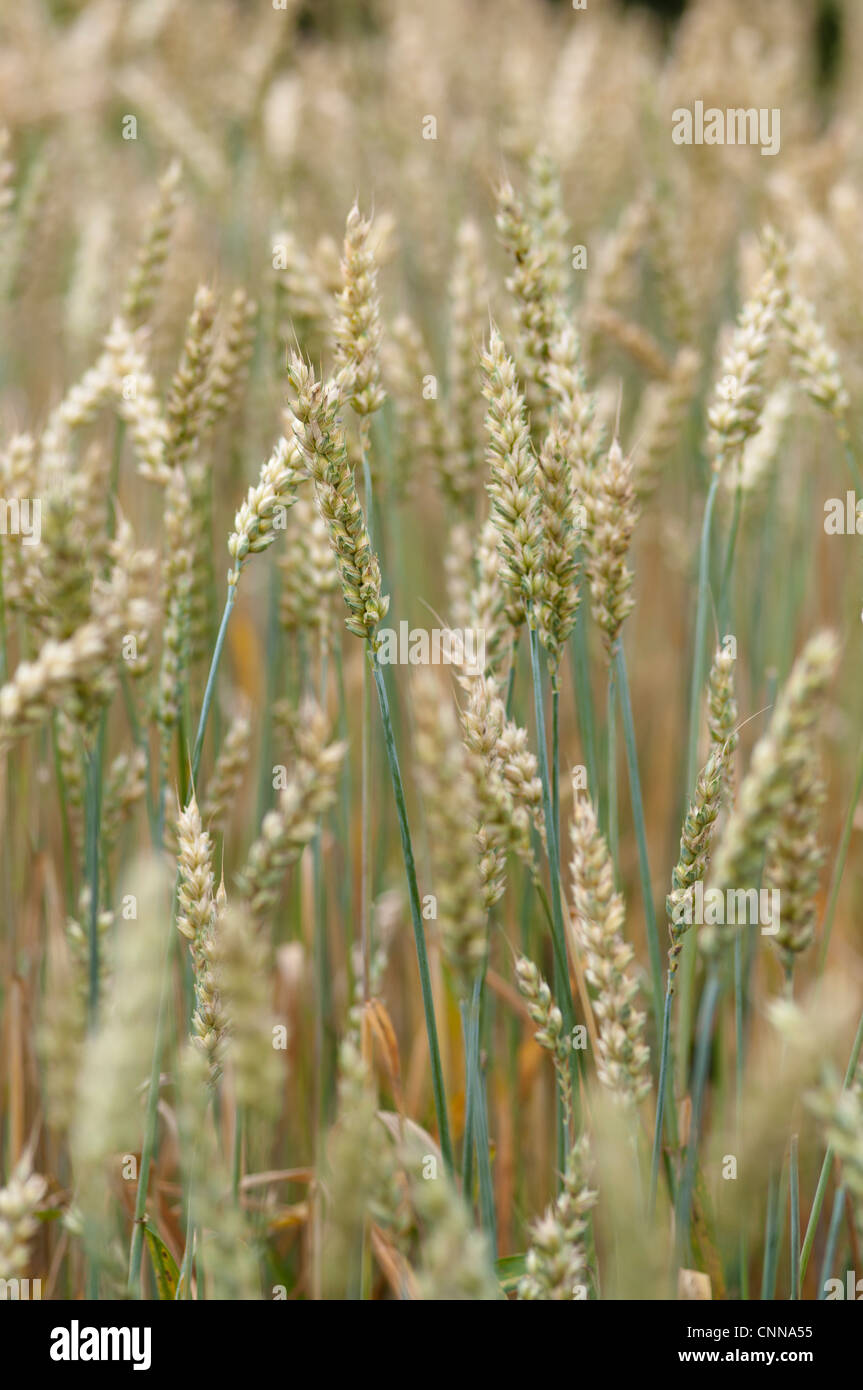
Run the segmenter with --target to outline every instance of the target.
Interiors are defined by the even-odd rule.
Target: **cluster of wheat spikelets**
[[[328,4],[313,21],[300,6],[208,4],[207,20],[172,0],[126,13],[110,0],[0,18],[0,490],[7,520],[38,503],[39,535],[6,524],[0,540],[0,848],[4,889],[0,1277],[44,1276],[47,1297],[571,1299],[670,1296],[694,1284],[718,1297],[812,1295],[859,1238],[863,1176],[854,887],[861,576],[855,538],[824,535],[824,502],[855,487],[863,374],[859,93],[849,75],[863,45],[863,22],[851,0],[842,8],[842,64],[816,73],[811,39],[818,5],[700,0],[671,35],[608,4],[576,11],[538,1]],[[782,149],[675,146],[670,112],[695,95],[707,105],[782,109]],[[382,631],[401,625],[477,633],[480,666],[387,665]],[[779,893],[775,922],[692,921],[710,892],[726,901]],[[48,1199],[62,1218],[39,1230],[35,1217]],[[852,1220],[826,1221],[847,1191]]]

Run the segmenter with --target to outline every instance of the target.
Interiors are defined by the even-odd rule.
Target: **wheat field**
[[[828,1300],[863,1266],[863,936],[861,930],[863,535],[863,9],[853,0],[690,0],[675,26],[640,7],[524,0],[147,1],[41,0],[0,13],[0,1003],[0,1282],[5,1296],[92,1300]]]

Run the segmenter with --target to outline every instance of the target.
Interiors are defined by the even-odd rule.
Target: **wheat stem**
[[[237,584],[229,585],[227,597],[211,662],[204,694],[192,759],[192,783],[196,785],[203,744],[218,671],[230,616],[236,598]]]
[[[803,1244],[800,1261],[800,1282],[804,1280],[818,1225],[828,1182],[830,1169],[833,1159],[833,1147],[828,1145],[822,1165]],[[861,1014],[843,1084],[843,1090],[847,1090],[855,1074],[863,1045],[863,1014]]]
[[[691,1087],[692,1108],[689,1138],[683,1175],[679,1189],[676,1222],[679,1257],[683,1258],[689,1247],[691,1209],[696,1177],[703,1102],[710,1054],[714,1020],[720,992],[720,978],[716,966],[711,966],[701,999],[696,1039],[696,1048]]]
[[[780,1236],[781,1182],[775,1171],[770,1173],[768,1181],[767,1208],[765,1226],[764,1251],[762,1270],[761,1301],[773,1301],[777,1273]]]
[[[663,1012],[660,1065],[657,1095],[657,1105],[652,1154],[648,1209],[649,1215],[652,1219],[655,1208],[659,1169],[662,1147],[662,1139],[666,1094],[668,1089],[669,1106],[673,1103],[668,1072],[671,1012],[673,995],[671,989],[667,987]]]
[[[5,684],[7,679],[8,665],[7,613],[6,608],[5,586],[3,577],[4,565],[4,544],[0,539],[0,685]]]
[[[744,1071],[744,1039],[745,985],[743,966],[743,934],[737,934],[734,944],[734,999],[735,1021],[735,1078],[736,1094],[735,1098],[736,1128],[738,1151],[742,1151],[743,1136],[742,1128]],[[740,1259],[741,1297],[745,1299],[748,1295],[748,1234],[745,1220],[741,1217],[740,1242]]]
[[[86,872],[89,894],[89,949],[88,1016],[90,1027],[95,1025],[99,1002],[100,958],[99,927],[101,799],[102,795],[102,769],[106,732],[107,714],[103,712],[95,748],[85,753],[86,821]]]
[[[369,666],[364,662],[362,679],[361,804],[361,939],[364,1001],[368,1001],[370,985],[371,935],[372,860],[371,813],[372,787],[372,715]],[[364,489],[364,506],[370,546],[374,549],[373,526],[373,497],[371,473],[368,456],[368,417],[364,417],[361,424],[361,446]]]
[[[657,924],[652,892],[643,801],[641,787],[632,707],[622,638],[618,638],[614,657],[623,715],[623,730],[629,778],[631,805],[637,841],[653,994],[653,1005],[657,1028],[663,1012],[662,964]]]
[[[742,487],[739,481],[735,489],[732,516],[726,547],[721,578],[718,607],[719,635],[721,641],[726,625],[730,601],[729,596],[730,581],[742,508]]]
[[[791,1301],[800,1301],[800,1229],[798,1135],[794,1134],[791,1138],[790,1147],[790,1225]]]
[[[606,835],[615,875],[618,876],[619,838],[617,788],[617,762],[616,691],[615,666],[612,659],[608,669],[606,730],[607,734],[607,791],[606,814]]]
[[[176,915],[178,895],[175,887],[171,919],[170,933],[167,938],[162,966],[162,976],[147,1097],[144,1132],[133,1221],[128,1277],[128,1290],[131,1296],[139,1296],[141,1259],[150,1169],[155,1148],[158,1112],[159,1087],[164,1039],[167,1001],[169,989],[169,963],[176,933],[174,926]]]
[[[382,668],[378,662],[373,648],[368,644],[367,651],[375,681],[383,729],[385,746],[398,819],[402,851],[406,873],[429,1049],[435,1109],[442,1155],[448,1174],[455,1172],[447,1113],[443,1073],[438,1038],[428,956],[423,926],[418,885],[404,790],[394,738],[389,704]]]
[[[719,484],[719,474],[714,471],[707,497],[700,540],[697,600],[689,710],[689,725],[686,787],[694,787],[698,769],[697,764],[700,704],[703,679],[703,658],[708,610],[710,551],[712,517]],[[688,933],[684,940],[681,961],[678,1014],[679,1022],[677,1064],[678,1081],[683,1084],[686,1067],[686,1051],[691,1031],[695,982],[696,942],[694,933]]]
[[[483,1079],[480,1063],[480,1026],[484,971],[474,982],[471,997],[460,1002],[465,1058],[466,1084],[466,1102],[465,1149],[463,1163],[463,1189],[467,1201],[472,1206],[472,1156],[475,1143],[479,1186],[480,1221],[495,1254],[497,1246],[496,1215],[490,1161],[488,1128]]]
[[[863,786],[863,742],[861,742],[858,758],[852,795],[846,814],[833,871],[828,901],[821,929],[821,937],[816,968],[819,976],[822,974],[826,960],[838,898],[845,866],[857,808]]]
[[[60,803],[61,829],[63,849],[64,883],[67,916],[74,915],[74,874],[72,862],[73,856],[65,779],[62,769],[57,731],[57,715],[51,721],[52,746],[54,766]]]
[[[559,845],[560,839],[560,798],[559,775],[559,715],[560,693],[556,669],[551,679],[552,723],[551,766],[551,790],[552,822],[554,830],[555,843]]]
[[[817,1297],[817,1301],[823,1301],[826,1296],[826,1284],[831,1275],[834,1264],[836,1247],[844,1213],[846,1193],[844,1185],[840,1184],[836,1190],[820,1273]]]
[[[529,632],[540,777],[542,785],[551,886],[553,951],[554,955],[554,994],[559,1001],[567,1032],[571,1035],[574,1024],[574,1010],[570,985],[560,884],[558,844],[553,818],[538,635],[530,615]]]
[[[598,757],[596,747],[596,736],[592,689],[590,683],[586,604],[582,604],[579,618],[575,625],[570,647],[582,749],[587,769],[588,785],[593,788],[599,787]]]

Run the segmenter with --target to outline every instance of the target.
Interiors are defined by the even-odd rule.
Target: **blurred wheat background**
[[[0,611],[1,943],[0,1279],[41,1279],[43,1298],[816,1298],[847,1269],[863,1270],[863,1084],[860,1072],[863,566],[855,519],[863,374],[863,9],[852,0],[691,0],[674,26],[646,9],[593,0],[583,9],[531,0],[322,2],[43,0],[0,13],[0,473],[5,510]],[[781,929],[681,928],[671,914],[700,884],[781,891]],[[481,629],[488,659],[482,675],[380,662],[379,631]],[[781,147],[674,144],[672,112],[694,104],[781,112]],[[824,529],[830,498],[851,514],[850,535]],[[40,503],[38,544],[10,521]]]

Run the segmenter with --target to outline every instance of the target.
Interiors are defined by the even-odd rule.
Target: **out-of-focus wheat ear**
[[[105,1167],[112,1153],[127,1151],[145,1127],[141,1096],[153,1055],[166,949],[166,935],[171,923],[171,882],[166,861],[153,855],[139,860],[126,883],[138,917],[120,922],[115,945],[111,993],[103,1004],[97,1029],[88,1038],[79,1080],[76,1113],[70,1145],[81,1209],[84,1217],[85,1244],[92,1262],[98,1264],[103,1241],[107,1235],[104,1199]],[[146,1194],[150,1154],[141,1161],[139,1176]]]
[[[658,189],[650,199],[649,238],[649,254],[657,273],[659,297],[665,319],[676,341],[681,344],[680,355],[694,339],[696,300],[692,260],[687,243],[685,228],[676,214],[672,201]]]
[[[129,329],[123,320],[117,318],[104,341],[113,374],[113,388],[116,394],[118,412],[129,427],[138,461],[138,470],[141,476],[161,485],[168,483],[171,471],[166,456],[168,427],[163,415],[154,379],[149,371],[141,342]]]
[[[114,681],[117,662],[123,654],[124,640],[131,636],[136,640],[149,629],[155,610],[147,597],[155,558],[153,552],[135,550],[130,526],[123,520],[111,548],[114,565],[110,580],[94,586],[91,618],[64,641],[47,640],[34,660],[20,662],[12,678],[0,689],[0,749],[7,748],[46,722],[52,710],[65,704],[76,713],[88,689],[92,698],[103,699]]]
[[[687,417],[696,392],[701,364],[700,354],[692,347],[682,347],[676,355],[667,380],[648,383],[644,388],[631,434],[635,469],[635,485],[639,499],[645,499],[654,491],[659,482],[662,470],[684,437]]]
[[[271,243],[275,284],[273,308],[278,352],[281,360],[286,342],[297,341],[302,344],[305,351],[319,357],[329,337],[332,308],[330,287],[325,283],[313,258],[309,257],[294,230],[283,220],[272,237]],[[338,250],[335,250],[336,278],[338,281]]]
[[[87,1003],[86,970],[82,972],[75,959],[69,941],[60,930],[49,936],[47,951],[46,987],[43,996],[37,1035],[37,1051],[43,1071],[43,1092],[48,1126],[65,1140],[75,1115],[77,1084],[87,1029]]]
[[[724,474],[722,480],[726,494],[734,495],[739,485],[744,501],[764,507],[768,482],[774,472],[783,446],[794,404],[794,390],[787,381],[783,381],[766,396],[759,429],[744,445],[739,470]]]
[[[529,1246],[525,1262],[525,1274],[518,1284],[518,1299],[528,1301],[573,1301],[587,1297],[588,1258],[587,1247],[590,1213],[597,1203],[598,1192],[590,1186],[591,1157],[587,1137],[583,1136],[568,1152],[559,1195],[542,1217],[531,1225]]]
[[[322,640],[327,640],[333,617],[333,596],[340,590],[340,576],[326,524],[312,495],[301,492],[290,514],[285,546],[280,548],[277,561],[281,574],[281,586],[279,598],[279,620],[285,632],[294,635],[304,632],[315,634]]]
[[[214,346],[206,389],[205,427],[210,430],[223,420],[230,420],[240,409],[248,381],[258,319],[258,306],[243,287],[238,287],[231,295],[225,324]]]
[[[669,1236],[670,1221],[645,1219],[643,1191],[638,1172],[632,1134],[631,1116],[617,1103],[614,1094],[602,1089],[591,1100],[591,1148],[599,1181],[597,1223],[604,1240],[610,1238],[617,1242],[625,1240],[630,1253],[626,1261],[614,1262],[613,1268],[603,1262],[601,1298],[639,1299],[647,1295],[656,1299],[671,1297],[669,1266],[673,1253]]]
[[[23,295],[32,283],[34,274],[31,248],[48,213],[60,204],[51,199],[52,179],[57,173],[53,162],[40,151],[30,159],[26,175],[19,178],[17,191],[11,215],[7,220],[0,264],[0,301],[5,301],[7,297]]]
[[[470,623],[484,642],[486,671],[493,672],[499,669],[507,653],[511,631],[505,615],[505,593],[500,575],[500,558],[498,548],[498,533],[493,519],[489,517],[482,525],[475,546],[475,560],[476,582],[470,597]]]
[[[302,476],[299,454],[295,440],[281,437],[261,470],[258,485],[249,488],[246,499],[235,515],[234,528],[228,540],[228,551],[233,563],[228,573],[228,592],[211,658],[192,756],[192,780],[197,777],[210,710],[230,618],[236,596],[240,575],[250,556],[268,548],[276,538],[277,531],[285,529],[287,511],[296,500],[297,488]]]
[[[181,163],[174,159],[160,180],[158,195],[146,222],[141,244],[123,296],[121,311],[123,316],[133,329],[141,326],[148,318],[161,283],[180,198]]]
[[[468,495],[472,495],[481,479],[483,466],[482,421],[481,401],[476,390],[476,372],[484,334],[487,328],[489,293],[480,231],[475,222],[467,219],[460,224],[456,238],[449,289],[450,321],[447,357],[448,405],[452,421],[454,465],[452,473],[464,482]]]
[[[768,262],[783,290],[780,312],[781,329],[789,350],[792,366],[803,388],[814,402],[831,414],[846,429],[845,419],[850,403],[850,396],[844,383],[838,354],[829,344],[824,326],[818,319],[815,306],[799,292],[794,282],[788,250],[781,238],[774,232],[767,240],[765,248]]]
[[[0,130],[0,233],[5,233],[10,220],[10,210],[13,206],[15,201],[15,193],[13,182],[15,175],[15,165],[10,156],[11,137],[8,128],[4,127]]]
[[[67,916],[65,933],[74,969],[74,986],[83,1001],[88,1002],[91,988],[91,959],[94,936],[97,948],[96,992],[101,1000],[112,979],[111,947],[115,916],[110,909],[99,909],[93,923],[91,908],[91,888],[89,883],[83,885],[78,896],[77,917]]]
[[[179,719],[182,682],[188,659],[187,647],[189,600],[192,578],[193,558],[190,545],[192,506],[186,475],[180,467],[175,467],[165,489],[165,505],[163,513],[165,548],[162,570],[162,602],[163,620],[162,645],[157,688],[154,694],[154,715],[160,734],[159,793],[160,801],[165,792],[173,731]]]
[[[0,472],[4,497],[21,499],[37,496],[39,487],[36,442],[31,434],[16,433],[11,435],[5,448],[0,454]],[[32,564],[28,552],[34,547],[24,546],[19,538],[9,535],[4,540],[2,551],[2,573],[5,604],[15,612],[24,600],[27,571]],[[5,669],[2,673],[5,680]]]
[[[277,902],[282,881],[289,866],[296,862],[315,833],[320,817],[326,814],[335,801],[337,781],[347,746],[342,742],[328,742],[328,726],[325,716],[311,703],[306,703],[295,726],[297,758],[290,775],[280,791],[277,806],[264,816],[259,835],[251,847],[239,883],[254,918],[260,922]]]
[[[765,397],[765,381],[768,352],[777,340],[779,315],[787,295],[773,267],[768,264],[751,298],[744,305],[738,317],[729,348],[722,360],[714,395],[714,402],[708,411],[709,432],[707,446],[713,469],[719,476],[731,469],[736,477],[743,447],[759,428]],[[769,228],[764,237],[769,245],[770,235]]]
[[[342,288],[337,298],[333,329],[338,388],[343,399],[348,400],[357,414],[365,418],[380,409],[385,397],[380,375],[381,344],[383,335],[375,260],[371,242],[372,221],[363,218],[355,202],[347,217],[342,264]]]
[[[463,630],[471,627],[471,595],[474,588],[474,554],[471,530],[467,522],[457,521],[450,527],[447,548],[443,561],[446,580],[447,612],[452,628]]]
[[[666,382],[671,378],[672,367],[665,350],[653,333],[636,320],[628,317],[598,302],[587,310],[587,321],[594,340],[605,341],[627,355],[645,372],[658,381]]]
[[[60,402],[52,409],[39,440],[39,472],[42,485],[48,487],[56,485],[56,480],[66,472],[72,435],[93,422],[117,390],[119,378],[112,355],[113,334],[109,332],[104,348],[97,360],[69,390]]]
[[[829,684],[839,662],[839,648],[835,634],[825,629],[812,637],[798,657],[776,702],[769,728],[756,744],[736,802],[714,855],[710,879],[719,889],[744,888],[758,883],[762,858],[788,798],[793,795],[795,780],[806,766],[811,753],[811,744],[821,717]],[[699,934],[699,945],[710,955],[718,949],[722,939],[733,940],[734,932],[717,933],[715,927],[706,927]]]
[[[781,807],[776,826],[768,841],[762,878],[763,886],[771,891],[771,902],[777,902],[778,912],[771,923],[774,929],[771,938],[779,954],[790,990],[792,972],[797,959],[813,942],[817,918],[819,880],[825,854],[817,836],[826,794],[816,751],[812,751],[802,767],[795,770],[791,792]]]
[[[429,672],[415,682],[416,746],[419,778],[425,804],[437,904],[437,923],[443,956],[451,972],[458,997],[468,999],[486,953],[487,921],[482,902],[476,835],[481,816],[474,783],[467,765],[454,711],[448,696]]]
[[[581,501],[585,522],[583,537],[586,571],[590,588],[592,613],[602,633],[607,659],[611,662],[623,623],[635,604],[631,592],[633,576],[626,562],[638,515],[631,459],[625,456],[618,441],[614,440],[603,463],[584,475]]]
[[[208,782],[205,796],[201,810],[202,821],[213,835],[224,830],[235,808],[235,804],[248,767],[252,732],[251,720],[246,710],[241,710],[232,718]]]
[[[485,1234],[474,1227],[467,1204],[448,1175],[439,1171],[436,1157],[423,1152],[419,1141],[406,1130],[399,1154],[407,1177],[409,1194],[420,1224],[421,1235],[417,1285],[419,1298],[429,1301],[495,1301],[504,1297],[494,1273],[490,1248]],[[434,1181],[429,1178],[429,1157],[436,1163]]]
[[[239,1203],[225,1198],[230,1189],[230,1178],[213,1125],[208,1114],[210,1095],[207,1061],[198,1048],[189,1042],[180,1052],[178,1070],[179,1087],[178,1116],[184,1174],[190,1199],[187,1239],[194,1242],[183,1261],[184,1297],[198,1296],[229,1301],[256,1299],[260,1297],[260,1282],[254,1252],[254,1236]],[[197,1277],[197,1291],[189,1288],[193,1254]]]
[[[396,1159],[393,1146],[380,1119],[373,1078],[360,1050],[350,1038],[345,1038],[340,1045],[337,1118],[327,1141],[327,1213],[324,1248],[325,1256],[319,1272],[324,1297],[358,1297],[363,1280],[358,1254],[364,1242],[364,1227],[369,1220],[386,1225],[392,1220],[400,1199],[396,1181]]]
[[[167,431],[166,450],[169,466],[184,467],[194,452],[209,406],[209,389],[208,374],[215,344],[214,326],[217,304],[212,288],[201,284],[196,291],[192,311],[187,324],[184,343],[179,363],[171,383],[166,406]]]
[[[70,273],[64,313],[64,329],[73,361],[84,360],[103,330],[113,289],[111,281],[112,249],[118,232],[114,210],[106,197],[94,196],[78,207],[74,261]]]
[[[99,513],[80,516],[73,489],[61,484],[43,492],[41,534],[38,549],[38,562],[28,564],[25,585],[27,616],[32,627],[42,634],[62,639],[69,637],[90,615],[91,593],[95,579],[103,573],[98,558],[100,550],[103,563],[108,559],[106,547],[101,540],[92,545],[88,543],[89,533],[104,522]]]
[[[115,848],[122,829],[132,817],[137,803],[146,797],[148,785],[147,755],[143,748],[137,748],[130,752],[121,752],[112,761],[107,771],[103,795],[101,824],[103,871],[107,876],[107,866],[109,857]]]
[[[639,258],[647,243],[652,204],[649,192],[640,192],[625,206],[616,224],[603,240],[590,275],[585,311],[590,328],[585,345],[586,356],[589,366],[593,366],[599,351],[601,337],[600,324],[616,313],[635,294],[637,287],[637,270]]]
[[[80,859],[84,846],[84,770],[82,765],[80,740],[83,733],[72,716],[61,708],[56,711],[54,726],[58,764],[62,779],[66,812],[71,839],[76,853]]]
[[[31,1243],[39,1228],[36,1218],[48,1188],[47,1178],[32,1171],[29,1153],[18,1165],[6,1186],[0,1190],[0,1279],[8,1280],[17,1279],[25,1274],[29,1264]]]
[[[461,471],[461,460],[454,447],[451,420],[446,402],[438,397],[437,378],[422,334],[408,315],[400,313],[392,322],[383,355],[386,380],[396,419],[397,449],[395,486],[399,495],[404,496],[416,479],[430,476],[439,479],[444,494],[455,508],[462,505],[469,494],[473,479]]]
[[[522,200],[508,180],[504,180],[497,189],[497,229],[515,266],[505,284],[514,298],[518,330],[516,361],[524,382],[525,400],[533,424],[540,428],[547,399],[545,375],[552,343],[565,324],[564,306],[559,290],[559,253],[556,245],[546,246],[540,229],[529,220]]]
[[[528,165],[528,179],[526,193],[527,212],[537,231],[539,241],[546,255],[546,276],[550,291],[559,296],[566,292],[570,254],[569,235],[570,226],[564,210],[560,171],[557,162],[547,146],[539,145],[531,154]]]
[[[272,1119],[280,1108],[279,1065],[274,1043],[273,1022],[271,1015],[266,945],[249,916],[240,908],[229,905],[219,917],[211,954],[212,968],[222,1007],[227,1033],[225,1063],[232,1067],[237,1105]]]
[[[829,1146],[828,1157],[833,1156],[841,1165],[842,1183],[852,1202],[857,1238],[863,1241],[863,1065],[858,1061],[856,1068],[847,1075],[843,1085],[835,1073],[828,1073],[806,1097],[809,1108],[820,1120],[824,1138]]]
[[[572,324],[566,324],[551,343],[545,380],[553,403],[554,417],[566,438],[575,488],[584,489],[586,477],[601,461],[603,442],[603,428],[595,395],[588,390],[582,363],[579,337]]]

